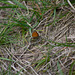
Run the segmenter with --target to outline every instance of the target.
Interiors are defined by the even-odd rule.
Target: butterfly
[[[41,42],[41,35],[40,37],[37,31],[33,31],[35,32],[32,32],[32,39],[29,41],[33,44],[35,44]]]
[[[32,34],[33,39],[34,38],[38,38],[39,37],[39,33],[38,35],[37,31],[34,31]]]

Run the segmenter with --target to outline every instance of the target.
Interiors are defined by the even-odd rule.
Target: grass
[[[5,19],[1,19],[2,23],[0,23],[0,47],[4,47],[2,48],[0,48],[4,50],[5,47],[6,50],[3,52],[6,52],[8,54],[8,57],[7,56],[2,53],[2,51],[0,51],[0,54],[2,54],[0,58],[1,62],[0,63],[5,61],[9,62],[9,67],[8,65],[7,71],[4,70],[4,68],[3,69],[1,65],[2,70],[1,68],[1,74],[4,75],[13,75],[13,72],[11,67],[12,65],[12,63],[16,63],[12,60],[7,58],[10,57],[8,58],[12,57],[9,55],[11,55],[15,58],[17,58],[15,57],[17,56],[10,52],[12,51],[12,50],[16,52],[19,49],[16,49],[18,47],[27,47],[28,49],[29,38],[31,37],[32,33],[32,31],[36,29],[37,30],[39,31],[38,26],[40,29],[41,22],[46,15],[43,18],[43,16],[48,10],[52,10],[49,13],[49,15],[46,21],[46,22],[52,17],[53,17],[53,21],[50,23],[46,23],[46,26],[45,27],[54,26],[56,27],[57,25],[55,24],[65,17],[70,13],[70,11],[63,15],[62,14],[61,12],[59,16],[57,13],[57,9],[61,7],[68,6],[68,4],[66,1],[64,4],[62,3],[55,4],[55,0],[53,4],[50,0],[46,1],[40,0],[38,3],[38,0],[35,0],[35,3],[34,0],[31,1],[32,7],[31,5],[32,9],[28,8],[25,4],[22,4],[22,0],[12,0],[13,4],[10,3],[6,1],[3,0],[1,1],[0,2],[5,5],[4,6],[0,6],[0,8],[3,12],[5,9],[7,13],[5,17],[7,18]],[[40,49],[40,50],[42,54],[42,58],[41,58],[37,61],[32,64],[29,64],[29,59],[28,62],[25,60],[26,63],[19,61],[17,64],[20,68],[17,73],[14,74],[17,75],[18,75],[22,73],[33,74],[33,72],[37,75],[36,71],[40,72],[39,71],[43,70],[43,72],[48,72],[46,71],[50,68],[52,71],[53,69],[53,63],[51,66],[50,63],[54,61],[56,60],[58,62],[56,63],[54,62],[54,66],[56,64],[57,70],[59,70],[59,73],[56,72],[58,71],[53,71],[56,73],[60,75],[64,75],[64,73],[61,69],[61,65],[58,60],[57,60],[54,58],[59,57],[60,60],[66,58],[70,57],[68,56],[70,55],[66,56],[64,52],[64,55],[60,56],[60,54],[62,54],[65,49],[63,48],[73,47],[75,47],[75,43],[71,43],[66,40],[66,43],[61,43],[50,40],[49,40],[46,38],[44,38],[48,44],[43,46],[44,50],[45,48],[49,48],[45,50],[47,51],[46,53],[42,53],[42,48],[37,47]],[[59,52],[58,50],[55,54],[52,54],[52,50],[56,47],[62,47],[62,48]],[[70,75],[72,75],[72,68],[75,62],[74,61],[70,67],[69,74]],[[13,45],[14,45],[16,46],[15,50],[12,46]],[[39,2],[41,2],[41,4],[43,7],[40,6]],[[7,49],[8,47],[9,51],[7,51]],[[17,61],[17,59],[15,59],[15,61]],[[28,67],[27,69],[27,65],[28,63]],[[59,19],[56,18],[59,17]],[[42,26],[43,29],[44,26]],[[35,52],[31,53],[34,54],[34,53]],[[16,65],[15,69],[17,67]],[[4,71],[6,72],[2,72]],[[42,29],[41,30],[42,32]],[[11,46],[11,49],[10,47]],[[2,64],[3,66],[3,63]]]
[[[61,69],[59,62],[57,62],[57,65],[59,72],[60,75],[64,75]]]
[[[2,60],[1,62],[0,61],[1,65],[4,65],[1,63],[2,62],[3,62],[3,60],[6,61],[9,63],[7,71],[3,70],[5,69],[1,67],[1,69],[0,74],[3,75],[13,75],[14,74],[11,69],[11,63],[14,62],[16,62],[11,59],[7,59],[7,58],[0,57],[0,60]],[[11,61],[9,62],[7,61]],[[15,73],[15,75],[16,75],[16,74]]]
[[[69,72],[69,75],[75,74],[74,70],[72,73],[72,69],[75,63],[75,61],[71,64]]]

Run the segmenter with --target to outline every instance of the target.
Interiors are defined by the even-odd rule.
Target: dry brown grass
[[[30,35],[29,34],[27,31],[27,34],[25,36],[27,41],[24,43],[23,42],[23,40],[21,34],[21,28],[20,31],[19,30],[19,28],[16,28],[18,29],[14,31],[18,33],[18,30],[19,32],[19,36],[20,34],[18,41],[21,41],[16,44],[12,44],[12,43],[6,46],[1,45],[0,48],[0,57],[10,58],[15,61],[17,61],[12,63],[11,64],[11,68],[13,73],[21,72],[18,74],[23,75],[56,75],[60,74],[60,72],[61,69],[62,71],[64,74],[65,75],[69,75],[69,72],[70,66],[75,59],[75,47],[58,46],[56,46],[56,44],[49,41],[50,40],[56,42],[62,43],[66,43],[66,35],[67,37],[67,42],[70,42],[75,43],[75,12],[71,11],[74,10],[69,6],[62,6],[64,7],[60,7],[56,12],[57,16],[56,14],[55,21],[56,19],[55,25],[53,25],[54,21],[54,17],[49,15],[53,14],[53,9],[48,10],[43,16],[42,20],[41,18],[39,24],[35,27],[36,28],[32,31],[37,30],[40,36],[37,40],[33,41],[32,42],[32,37],[28,37],[28,38],[26,37]],[[10,61],[0,60],[0,65],[1,63],[0,68],[1,66],[0,70],[1,72],[2,68],[5,70],[9,69],[8,68],[9,63],[10,65]],[[6,15],[4,14],[6,13],[2,10],[0,11],[0,17],[1,19],[7,17],[2,15]],[[29,8],[27,9],[32,9],[31,3],[30,2],[25,5]],[[57,62],[59,62],[61,68],[59,71],[58,67],[57,66]],[[42,6],[40,7],[39,8],[36,4],[35,8],[37,7],[38,11],[42,12],[40,10],[40,8],[42,8]],[[61,18],[58,16],[60,16],[62,15],[60,14],[65,15],[65,16]],[[38,64],[38,60],[41,64],[37,67],[36,67]],[[36,20],[36,17],[34,17],[33,21]],[[23,45],[21,44],[25,44],[22,47],[18,45]],[[32,21],[31,26],[33,26],[34,22],[33,23]],[[51,25],[47,26],[46,25],[50,24],[51,22]],[[49,61],[47,60],[48,58],[49,56]],[[24,11],[22,11],[23,13],[24,16]],[[3,12],[5,13],[1,13],[2,12]],[[30,15],[32,15],[31,13]],[[41,62],[42,62],[44,63],[41,63]],[[59,1],[60,3],[60,0]],[[75,68],[74,69],[75,71]]]

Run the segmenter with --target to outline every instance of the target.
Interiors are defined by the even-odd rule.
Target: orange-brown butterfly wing
[[[36,31],[32,33],[32,37],[38,37],[39,35]]]

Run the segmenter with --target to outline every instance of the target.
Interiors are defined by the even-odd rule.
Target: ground
[[[0,40],[1,43],[0,48],[0,61],[1,67],[0,65],[0,70],[3,75],[9,75],[15,74],[26,75],[69,75],[71,70],[75,72],[75,64],[74,66],[75,60],[75,12],[71,7],[70,5],[63,5],[59,6],[59,4],[63,4],[61,2],[63,1],[59,0],[58,0],[56,4],[56,6],[52,1],[51,4],[53,5],[43,5],[43,3],[41,2],[29,1],[25,3],[24,1],[21,1],[22,4],[26,6],[27,10],[22,9],[20,8],[16,8],[18,9],[12,8],[0,9],[0,24],[1,22],[0,29],[0,35],[1,33]],[[34,38],[32,35],[32,34],[35,30],[38,34],[38,36]],[[0,6],[8,6],[8,4],[2,3],[1,1]],[[28,25],[26,26],[28,27],[21,26],[24,24]],[[75,4],[72,5],[75,7]],[[72,75],[75,74],[75,73],[72,73]],[[53,8],[50,7],[54,6],[53,7]],[[14,3],[16,3],[15,1]],[[28,26],[29,24],[29,28]],[[73,63],[73,67],[72,65]],[[4,70],[4,74],[3,73]],[[58,8],[55,8],[56,7]]]

